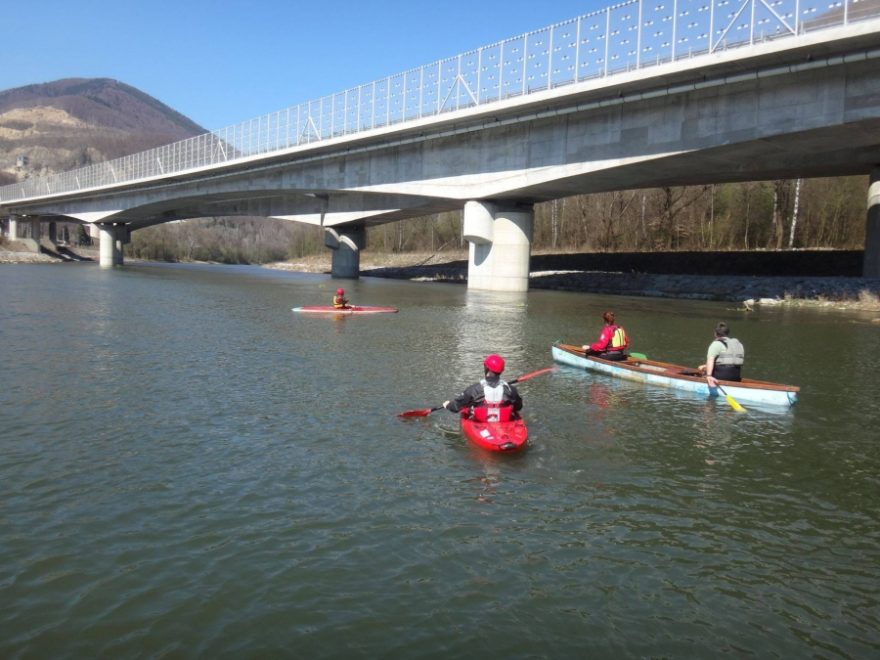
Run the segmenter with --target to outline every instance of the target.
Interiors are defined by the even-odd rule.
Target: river
[[[433,658],[438,657],[562,658],[567,657],[878,657],[880,653],[880,461],[877,399],[880,326],[869,317],[824,310],[765,308],[746,314],[732,304],[540,291],[518,294],[470,292],[463,286],[371,279],[342,283],[353,303],[399,306],[399,314],[336,318],[292,314],[295,305],[327,304],[339,283],[324,275],[288,273],[251,267],[141,264],[106,270],[92,264],[0,265],[0,658],[161,657]],[[491,455],[463,441],[451,412],[403,421],[397,412],[440,404],[480,377],[484,354],[497,351],[506,358],[508,378],[551,365],[550,343],[594,341],[605,309],[614,309],[637,350],[657,359],[694,365],[702,362],[716,321],[726,320],[747,348],[747,376],[802,386],[795,409],[734,412],[727,404],[563,367],[520,384],[532,444],[521,455]]]

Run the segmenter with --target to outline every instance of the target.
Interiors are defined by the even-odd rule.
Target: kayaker
[[[739,340],[730,336],[730,327],[723,321],[717,324],[714,331],[714,340],[710,343],[707,353],[706,363],[698,367],[700,372],[704,373],[710,387],[717,387],[717,380],[741,381],[741,367],[744,362],[744,347]]]
[[[613,312],[607,310],[603,315],[604,326],[597,341],[590,345],[583,345],[582,349],[587,354],[603,359],[617,361],[626,359],[626,350],[629,345],[629,340],[625,330],[622,326],[615,324],[615,316]]]
[[[478,421],[484,422],[509,421],[515,413],[522,409],[523,402],[516,388],[501,379],[505,366],[505,361],[500,355],[492,354],[486,357],[483,363],[484,369],[484,379],[470,386],[453,400],[444,402],[442,406],[453,412],[458,412],[467,408],[471,408],[471,415]]]
[[[345,297],[345,292],[343,288],[338,288],[333,298],[333,307],[340,309],[345,309],[349,307],[349,302]]]

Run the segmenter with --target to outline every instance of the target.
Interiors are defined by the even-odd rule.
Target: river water
[[[458,285],[365,279],[343,283],[354,303],[399,306],[400,314],[320,319],[291,313],[293,305],[326,304],[339,283],[324,275],[277,272],[253,267],[138,265],[104,271],[91,264],[0,266],[0,658],[165,657],[427,658],[446,657],[877,657],[880,653],[880,461],[877,399],[880,326],[866,314],[763,308],[749,315],[718,303],[533,291],[526,294],[476,293]],[[613,309],[631,336],[634,349],[657,359],[699,365],[718,319],[727,320],[748,351],[747,375],[802,386],[801,401],[794,409],[733,412],[725,403],[563,368],[521,384],[532,445],[520,456],[494,456],[465,444],[450,412],[402,421],[397,412],[437,405],[480,377],[482,356],[496,350],[507,359],[509,378],[550,365],[550,343],[594,341],[604,309]]]

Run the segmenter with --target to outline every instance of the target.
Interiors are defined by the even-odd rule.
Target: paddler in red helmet
[[[345,297],[345,292],[343,288],[338,288],[333,298],[333,307],[339,309],[347,309],[349,306],[349,302]]]
[[[489,354],[483,362],[484,370],[484,379],[470,386],[453,400],[444,402],[443,407],[455,413],[470,407],[470,414],[478,421],[485,422],[510,421],[523,406],[522,399],[515,387],[501,379],[505,366],[505,361],[499,354]]]

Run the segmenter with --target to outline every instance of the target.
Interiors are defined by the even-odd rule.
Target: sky
[[[509,0],[391,0],[368,2],[345,0],[215,0],[139,0],[41,0],[37,4],[5,0],[0,15],[4,43],[0,57],[0,91],[65,78],[112,78],[145,92],[211,131],[502,40],[614,4],[607,0],[552,0],[548,2]]]

